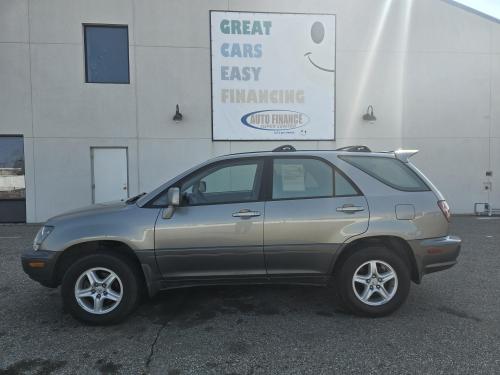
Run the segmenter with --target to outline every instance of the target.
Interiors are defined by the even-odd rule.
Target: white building
[[[455,213],[471,213],[475,202],[487,202],[500,208],[500,23],[443,0],[44,0],[1,0],[0,5],[0,136],[20,135],[24,148],[27,222],[40,222],[63,211],[91,204],[95,197],[124,193],[130,195],[149,190],[192,165],[217,155],[243,151],[271,149],[286,142],[303,149],[333,149],[348,145],[364,144],[375,150],[409,148],[421,150],[413,160],[443,192]],[[210,10],[292,13],[336,14],[335,141],[212,141],[211,98]],[[122,50],[117,52],[127,63],[103,73],[92,64],[86,67],[85,25],[122,26],[111,39],[114,49],[116,40],[128,37],[128,54]],[[9,221],[13,211],[0,197],[0,221]],[[361,119],[370,104],[377,119],[373,124]],[[178,123],[172,120],[177,103],[184,119]],[[101,79],[100,73],[118,83],[89,83]],[[0,137],[0,169],[6,152]],[[99,43],[107,39],[88,35],[88,40]]]

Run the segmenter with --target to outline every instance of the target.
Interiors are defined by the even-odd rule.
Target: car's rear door
[[[328,272],[335,253],[341,244],[350,237],[364,232],[368,229],[369,211],[366,199],[350,179],[325,159],[314,157],[273,157],[269,162],[267,175],[272,185],[268,190],[268,199],[265,205],[264,236],[264,249],[267,271],[270,276],[289,276],[322,275]]]

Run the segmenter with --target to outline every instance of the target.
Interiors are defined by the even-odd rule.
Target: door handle
[[[248,209],[242,209],[237,212],[235,212],[231,215],[234,217],[247,218],[260,216],[260,212],[256,211],[252,211]]]
[[[365,208],[360,206],[349,205],[345,205],[341,207],[337,207],[336,211],[337,210],[339,212],[349,213],[353,213],[361,211],[364,211]]]

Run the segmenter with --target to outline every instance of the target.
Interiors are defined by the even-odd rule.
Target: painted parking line
[[[19,239],[22,237],[20,236],[0,236],[0,239]]]

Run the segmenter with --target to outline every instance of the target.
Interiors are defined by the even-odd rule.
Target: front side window
[[[128,26],[102,25],[84,25],[86,80],[87,83],[117,83],[121,84],[130,82],[129,77],[129,59],[128,30]]]
[[[385,184],[398,190],[409,191],[428,191],[429,189],[419,176],[404,163],[397,159],[393,158],[373,156],[340,156],[340,158],[380,181]]]
[[[218,204],[240,202],[246,202],[257,201],[259,197],[263,164],[261,160],[255,161],[244,161],[216,166],[204,170],[187,179],[181,186],[181,195],[183,199],[183,204],[188,205]]]
[[[289,199],[306,198],[329,197],[333,197],[333,170],[331,166],[321,160],[309,158],[284,158],[282,159],[274,159],[273,164],[273,176],[272,199]]]

